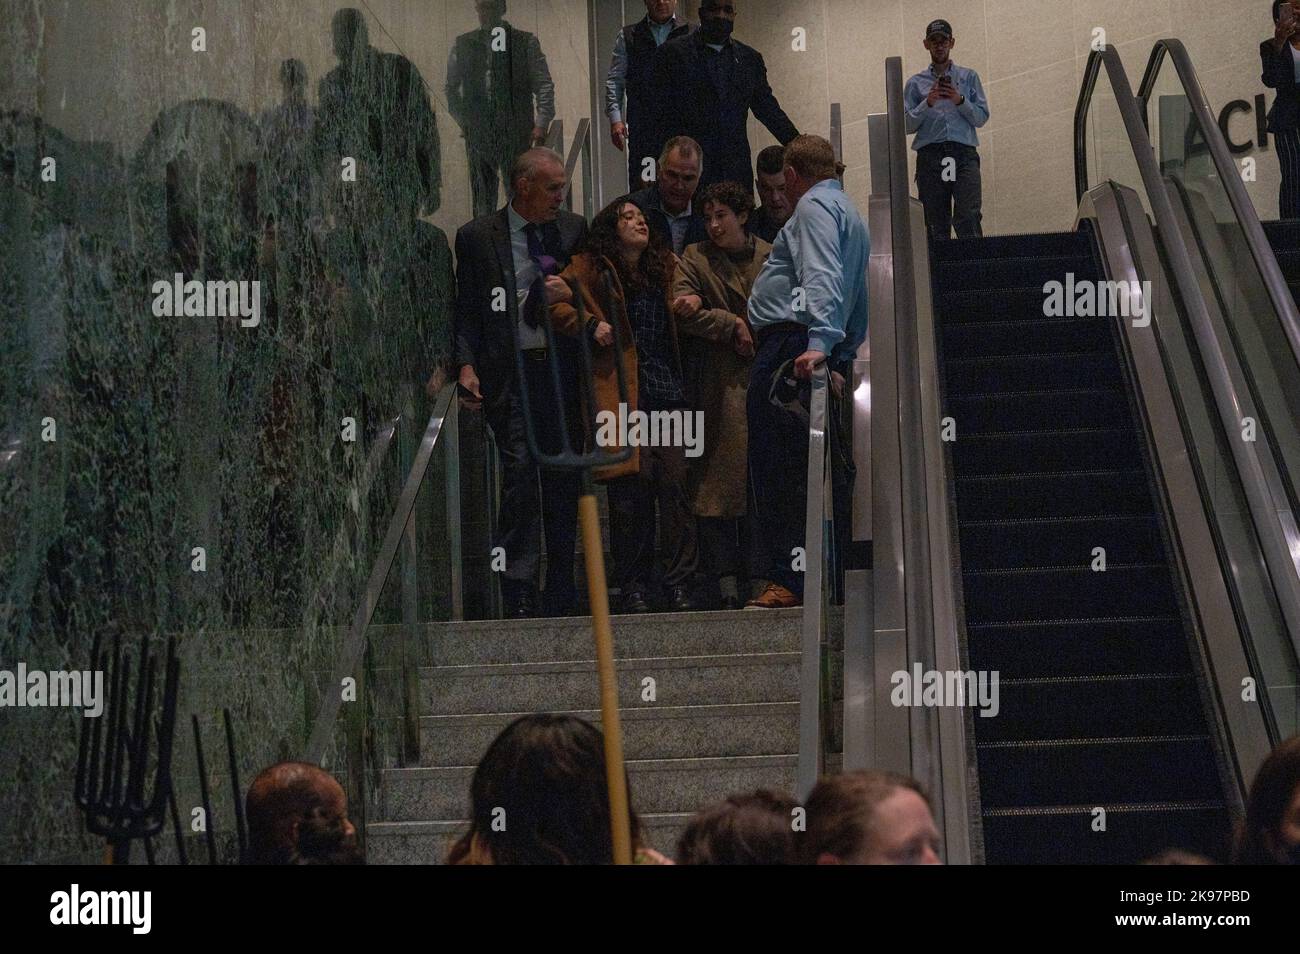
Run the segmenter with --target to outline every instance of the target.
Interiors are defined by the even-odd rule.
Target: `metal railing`
[[[936,335],[930,292],[929,244],[921,204],[910,196],[901,58],[886,60],[887,113],[869,116],[872,186],[869,215],[871,237],[869,337],[857,356],[854,373],[854,454],[861,476],[871,474],[854,492],[853,541],[871,545],[871,570],[851,573],[845,616],[844,760],[846,769],[869,767],[903,772],[919,779],[933,793],[948,862],[968,863],[979,854],[978,816],[970,790],[973,756],[967,744],[969,712],[964,708],[895,707],[890,700],[893,674],[922,667],[961,670],[959,560],[946,490],[950,479],[941,434]]]
[[[1214,326],[1223,320],[1203,293],[1197,276],[1206,266],[1189,242],[1151,145],[1146,123],[1117,51],[1109,47],[1089,55],[1075,115],[1076,185],[1087,187],[1087,121],[1099,77],[1104,69],[1151,212],[1163,256],[1148,252],[1148,271],[1163,261],[1161,282],[1167,281],[1176,293],[1190,331],[1189,345],[1197,352],[1209,393],[1208,399],[1227,435],[1239,433],[1241,417],[1254,413],[1238,360]],[[1269,749],[1259,705],[1240,706],[1242,665],[1241,648],[1227,634],[1203,629],[1204,647],[1239,775],[1249,778]],[[1279,531],[1275,516],[1256,509],[1267,490],[1266,469],[1274,467],[1271,456],[1256,443],[1228,439],[1231,457],[1253,512],[1265,555],[1269,552],[1266,537]],[[1215,619],[1215,603],[1205,571],[1189,582],[1189,590],[1202,622]],[[1175,527],[1177,537],[1195,528],[1185,521]],[[1175,463],[1187,453],[1189,437],[1182,438],[1182,454],[1175,449]],[[1165,337],[1169,334],[1156,321],[1151,328]],[[1211,507],[1202,489],[1202,507]]]

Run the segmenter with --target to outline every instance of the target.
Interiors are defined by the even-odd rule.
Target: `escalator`
[[[1077,214],[1073,231],[930,242],[910,186],[900,61],[886,63],[887,113],[872,123],[871,324],[853,370],[855,458],[871,484],[855,492],[853,538],[872,545],[871,575],[854,578],[845,610],[845,764],[908,771],[933,792],[947,860],[998,863],[1135,863],[1178,848],[1224,862],[1251,783],[1273,746],[1297,731],[1300,716],[1300,320],[1291,297],[1300,290],[1300,222],[1260,226],[1182,44],[1161,40],[1136,95],[1114,47],[1092,52],[1087,62],[1075,120]],[[949,677],[999,679],[996,716],[966,694],[926,712],[889,703],[891,678],[918,666]],[[1048,308],[1050,282],[1071,303],[1079,286],[1130,290],[1140,310]]]
[[[946,408],[959,430],[951,455],[970,669],[1000,672],[1000,716],[973,719],[986,859],[989,863],[1135,862],[1171,846],[1221,856],[1229,816],[1198,689],[1160,522],[1110,317],[1045,317],[1044,283],[1097,281],[1103,278],[1091,230],[1077,232],[959,240],[932,247],[932,278]]]

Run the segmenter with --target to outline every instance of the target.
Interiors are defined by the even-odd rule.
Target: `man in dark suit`
[[[686,246],[707,239],[707,235],[704,218],[694,206],[694,198],[698,191],[702,172],[702,151],[700,145],[688,137],[680,136],[667,141],[657,162],[659,178],[645,188],[631,194],[628,198],[640,208],[653,234],[661,237],[676,254],[681,255]]]
[[[738,0],[703,0],[700,9],[700,27],[694,33],[665,42],[656,55],[654,89],[673,90],[673,95],[659,97],[656,133],[665,139],[684,134],[701,143],[705,163],[700,189],[719,181],[732,180],[753,192],[752,157],[746,129],[750,110],[783,146],[798,136],[798,131],[780,106],[768,82],[764,59],[756,50],[731,38]]]
[[[514,195],[505,208],[464,225],[456,236],[457,294],[453,364],[468,407],[483,407],[501,459],[502,489],[498,538],[493,544],[505,550],[503,592],[507,616],[521,618],[537,615],[536,596],[543,527],[546,539],[547,567],[542,615],[554,616],[571,614],[576,594],[573,577],[579,480],[572,472],[541,470],[528,450],[521,392],[525,387],[540,449],[548,454],[561,450],[561,429],[567,421],[573,434],[578,433],[574,355],[566,350],[559,355],[564,394],[558,401],[551,381],[545,326],[548,304],[571,300],[570,288],[557,276],[586,235],[585,219],[562,209],[567,178],[561,156],[540,146],[517,157],[509,174]],[[515,349],[522,350],[525,380],[519,381]]]
[[[1277,95],[1267,115],[1267,130],[1274,135],[1281,174],[1279,201],[1279,219],[1300,219],[1300,65],[1300,14],[1292,0],[1274,0],[1272,9],[1275,26],[1275,36],[1260,43],[1263,84],[1276,90]]]

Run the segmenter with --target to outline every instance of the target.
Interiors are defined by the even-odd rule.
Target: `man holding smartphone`
[[[959,238],[982,236],[982,191],[976,129],[986,123],[989,117],[987,100],[976,71],[953,64],[950,54],[955,42],[951,24],[939,18],[928,25],[924,45],[931,55],[931,65],[908,80],[904,94],[908,133],[916,133],[912,147],[917,152],[916,181],[931,239],[947,240],[954,229]]]

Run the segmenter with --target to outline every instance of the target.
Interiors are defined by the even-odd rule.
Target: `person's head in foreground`
[[[347,817],[347,799],[342,787],[331,775],[315,765],[299,762],[284,762],[270,766],[257,775],[249,787],[245,802],[245,812],[249,839],[248,864],[358,864],[362,861],[354,827]]]
[[[1263,763],[1252,785],[1247,804],[1246,819],[1237,841],[1233,862],[1240,864],[1300,864],[1300,734],[1281,743]]]
[[[787,200],[793,209],[804,195],[820,182],[837,178],[844,170],[844,165],[835,158],[833,146],[824,137],[804,133],[786,145],[783,156],[783,172],[786,186],[785,190]]]
[[[577,717],[536,713],[516,719],[497,736],[477,766],[471,784],[471,829],[450,848],[448,864],[542,865],[547,864],[613,864],[613,848],[603,738],[593,725]],[[642,850],[640,824],[634,811],[630,814],[633,851]]]
[[[941,864],[941,841],[927,796],[915,780],[899,774],[884,772],[854,772],[824,778],[814,788],[805,802],[807,832],[796,835],[801,845],[801,860],[807,864],[846,864],[879,865]]]
[[[751,794],[735,795],[698,813],[691,821],[679,839],[677,846],[677,863],[684,865],[788,865],[797,863],[795,836],[797,802],[792,796],[761,789]]]

